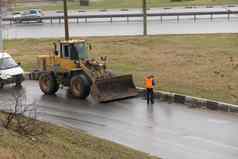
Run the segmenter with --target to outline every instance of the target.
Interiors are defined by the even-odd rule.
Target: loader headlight
[[[80,64],[80,61],[74,61],[75,64]]]

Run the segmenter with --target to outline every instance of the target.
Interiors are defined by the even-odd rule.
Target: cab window
[[[72,60],[79,60],[79,54],[77,48],[73,45],[75,44],[71,44],[70,47],[70,51],[71,57],[70,55],[71,59]]]
[[[88,49],[86,44],[84,43],[80,43],[76,45],[75,48],[78,52],[78,55],[80,59],[87,59],[88,57]]]
[[[70,57],[69,48],[69,46],[67,45],[64,46],[64,52],[63,50],[64,54],[65,59],[66,58]]]

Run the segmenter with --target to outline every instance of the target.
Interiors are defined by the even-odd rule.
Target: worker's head
[[[149,75],[148,74],[147,78],[151,79],[155,77],[153,75]]]

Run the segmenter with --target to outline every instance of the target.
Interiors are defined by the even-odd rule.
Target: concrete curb
[[[170,103],[177,103],[187,105],[188,107],[195,108],[206,108],[212,110],[218,110],[228,112],[238,112],[238,105],[230,104],[208,99],[201,98],[190,96],[174,93],[162,91],[156,91],[158,90],[154,91],[155,98],[159,99],[162,101],[167,101]],[[140,96],[145,96],[145,88],[143,88],[137,87],[138,91]]]
[[[174,93],[162,91],[156,91],[158,90],[154,91],[155,98],[159,99],[162,101],[166,101],[170,103],[177,103],[187,105],[188,107],[195,108],[206,108],[212,110],[218,110],[228,112],[238,112],[238,105],[235,105],[207,99],[190,96]],[[36,70],[35,70],[31,72],[25,72],[24,76],[26,80],[38,80],[40,76],[40,72]],[[139,91],[139,96],[145,96],[145,88],[137,87],[138,93]]]

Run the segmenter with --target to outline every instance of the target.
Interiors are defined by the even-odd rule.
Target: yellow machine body
[[[74,95],[80,97],[78,98],[84,99],[91,93],[92,96],[100,102],[105,102],[137,96],[137,91],[133,82],[132,75],[115,76],[112,72],[107,70],[106,64],[107,58],[105,57],[101,57],[97,60],[89,58],[89,51],[91,47],[86,41],[80,40],[71,40],[69,41],[60,41],[58,44],[54,43],[55,50],[53,54],[46,55],[42,55],[38,57],[38,63],[39,67],[43,74],[40,80],[40,86],[41,90],[47,94],[51,94],[55,93],[58,89],[59,85],[69,86]]]
[[[39,55],[37,61],[39,67],[40,65],[40,69],[46,71],[50,71],[54,68],[59,69],[56,71],[63,72],[68,72],[76,68],[77,68],[77,64],[73,63],[75,62],[69,59],[60,58],[60,57],[52,55]]]

